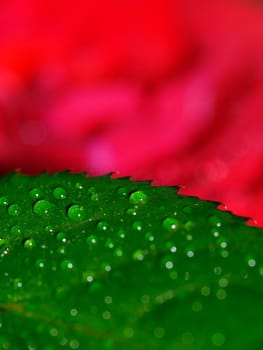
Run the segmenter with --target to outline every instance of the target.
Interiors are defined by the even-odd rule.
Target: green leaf
[[[126,178],[113,179],[109,176],[88,179],[85,174],[65,174],[42,175],[31,177],[19,174],[10,174],[0,178],[0,349],[23,350],[55,350],[59,349],[126,350],[154,350],[245,349],[260,349],[263,343],[262,323],[263,301],[263,276],[262,229],[245,226],[245,219],[217,210],[217,203],[201,201],[196,198],[178,195],[176,188],[153,187],[147,182],[133,182]]]

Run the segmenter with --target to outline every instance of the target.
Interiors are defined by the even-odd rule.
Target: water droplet
[[[8,201],[7,197],[6,196],[2,196],[1,198],[0,196],[0,205],[7,206],[9,204]]]
[[[47,215],[51,214],[54,210],[55,208],[54,204],[46,200],[39,200],[34,204],[33,209],[33,211],[35,214],[40,216]]]
[[[74,317],[76,317],[78,314],[78,310],[74,308],[70,310],[70,315]]]
[[[137,212],[135,208],[130,208],[127,210],[127,214],[132,216],[136,216],[137,214]]]
[[[129,197],[129,202],[133,205],[137,205],[146,204],[148,200],[148,196],[142,191],[134,191]]]
[[[69,219],[73,221],[78,222],[84,221],[87,217],[87,213],[86,209],[82,206],[77,204],[72,204],[68,209],[67,214]]]
[[[57,199],[64,199],[67,197],[67,193],[66,190],[61,187],[56,187],[53,191],[53,196]]]
[[[14,281],[14,287],[15,289],[19,289],[23,287],[23,283],[21,279],[20,278],[16,278]]]
[[[148,232],[145,234],[145,238],[146,240],[151,242],[154,241],[155,237],[154,239],[154,236],[152,232]]]
[[[109,224],[106,222],[104,221],[102,221],[97,224],[97,228],[101,231],[107,231],[109,228]]]
[[[216,298],[217,296],[218,300],[224,300],[226,298],[227,294],[225,290],[223,289],[218,289],[216,293]]]
[[[45,267],[46,263],[47,262],[43,259],[39,259],[35,262],[35,266],[38,268],[43,269]]]
[[[96,192],[96,188],[94,186],[90,186],[87,191],[89,194],[95,194]]]
[[[126,197],[128,196],[128,192],[127,188],[123,187],[119,187],[117,190],[117,194],[121,196],[122,197]]]
[[[214,345],[219,347],[224,345],[225,341],[225,337],[223,333],[217,332],[218,333],[214,333],[212,337],[212,342]]]
[[[75,187],[79,190],[81,190],[85,187],[79,182],[78,181],[75,185]]]
[[[95,235],[91,235],[87,237],[86,242],[90,245],[95,245],[97,242],[97,237]]]
[[[24,244],[24,248],[28,249],[32,249],[36,246],[36,242],[35,239],[29,238],[25,240],[23,246]]]
[[[11,216],[17,216],[21,213],[21,209],[19,205],[17,204],[13,204],[9,206],[8,209],[8,214]]]
[[[191,214],[192,212],[192,207],[190,206],[187,206],[183,207],[182,211],[186,214]]]
[[[165,334],[165,332],[164,328],[163,328],[157,327],[159,328],[155,328],[154,331],[154,336],[159,339],[163,338]]]
[[[222,220],[218,217],[214,215],[212,216],[210,216],[208,220],[208,222],[212,225],[217,227],[221,227],[222,223]]]
[[[107,304],[111,304],[112,302],[112,297],[111,296],[107,296],[104,298],[104,302]]]
[[[133,256],[132,256],[134,260],[138,261],[142,261],[144,258],[144,253],[145,255],[144,251],[143,251],[139,249],[137,250],[133,253]]]
[[[111,239],[107,239],[105,243],[105,247],[112,249],[114,248],[114,244],[112,240]]]
[[[72,270],[74,267],[74,265],[72,261],[70,260],[66,260],[68,259],[64,260],[60,263],[62,264],[60,265],[63,270]]]
[[[253,258],[249,258],[247,264],[248,262],[248,266],[251,267],[255,267],[256,265],[256,260]]]
[[[11,227],[10,232],[12,234],[18,235],[22,233],[21,227],[17,225],[15,225]]]
[[[98,193],[95,193],[91,195],[90,199],[93,201],[98,201],[99,200],[99,196]]]
[[[123,256],[123,250],[122,249],[118,247],[118,249],[117,247],[114,251],[114,256],[121,257]]]
[[[138,231],[142,231],[143,229],[143,225],[141,221],[137,221],[135,222],[134,222],[132,226],[134,230]]]
[[[102,315],[103,319],[108,320],[111,318],[111,312],[107,310],[105,310]]]
[[[69,240],[68,239],[65,233],[63,232],[59,232],[56,236],[56,239],[60,242],[65,243]]]
[[[117,236],[121,238],[122,239],[126,238],[125,237],[125,231],[122,229],[121,229],[117,232]]]
[[[30,198],[33,200],[38,200],[42,198],[43,198],[44,194],[44,193],[41,189],[37,188],[33,188],[35,189],[32,189],[29,193]]]
[[[207,286],[203,286],[201,289],[201,294],[204,296],[209,296],[211,292],[211,289]]]
[[[55,234],[53,233],[57,232],[58,228],[58,226],[51,225],[47,225],[45,228],[45,231],[51,234]]]
[[[171,232],[175,232],[177,230],[178,226],[179,223],[177,219],[170,217],[163,219],[162,225],[165,229]]]

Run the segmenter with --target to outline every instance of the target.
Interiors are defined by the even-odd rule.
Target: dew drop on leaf
[[[68,218],[72,221],[79,222],[84,221],[87,217],[87,213],[86,209],[82,206],[78,204],[73,204],[68,208],[67,213]]]
[[[107,222],[103,221],[102,221],[97,224],[97,228],[101,231],[107,231],[109,227],[109,224]]]
[[[54,204],[46,200],[42,199],[40,200],[38,200],[33,206],[33,211],[36,215],[41,216],[47,215],[53,213],[55,208]]]
[[[44,194],[44,192],[39,188],[33,188],[29,193],[30,198],[33,200],[37,200],[43,198]]]
[[[19,225],[15,225],[11,227],[10,232],[12,234],[16,235],[21,234],[22,230],[20,226]]]
[[[72,261],[70,260],[65,259],[65,260],[62,261],[60,265],[63,270],[72,270],[74,267],[74,265]]]
[[[119,187],[117,190],[117,194],[122,197],[126,198],[128,196],[128,192],[127,188],[123,187]]]
[[[67,238],[66,234],[63,232],[59,232],[56,236],[56,238],[59,242],[66,243],[68,239]]]
[[[21,209],[19,205],[17,204],[13,204],[9,206],[8,209],[8,214],[11,216],[17,216],[21,213]]]
[[[24,242],[24,248],[29,249],[31,249],[35,247],[36,246],[36,242],[35,239],[29,238],[30,239],[26,239]]]
[[[129,197],[129,202],[133,205],[135,205],[146,204],[148,200],[148,196],[142,191],[134,191]]]
[[[169,231],[171,232],[175,232],[176,231],[178,227],[178,223],[179,223],[177,219],[170,217],[166,218],[165,218],[162,223],[163,228],[164,228]]]
[[[97,242],[97,237],[95,235],[91,235],[86,238],[86,242],[90,245],[95,245]]]
[[[61,187],[57,187],[53,190],[53,194],[54,198],[59,199],[65,199],[67,197],[67,193],[65,189]]]
[[[8,201],[7,197],[6,196],[2,196],[1,198],[0,196],[0,207],[2,205],[3,206],[7,206],[9,204]]]

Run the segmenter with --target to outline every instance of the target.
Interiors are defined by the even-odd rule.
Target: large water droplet
[[[129,197],[129,202],[133,205],[139,205],[147,203],[148,199],[148,196],[142,191],[134,191]]]
[[[68,209],[67,214],[69,219],[73,221],[78,222],[84,221],[87,217],[87,213],[86,209],[82,206],[77,204],[72,204]]]
[[[47,215],[51,214],[54,210],[55,208],[54,204],[46,200],[38,200],[33,206],[33,212],[38,215],[40,216]]]
[[[57,199],[65,199],[67,197],[67,193],[66,190],[61,187],[58,187],[54,189],[53,192],[53,196]]]
[[[19,205],[17,204],[13,204],[9,206],[8,209],[8,214],[11,216],[17,216],[21,213],[21,209]]]

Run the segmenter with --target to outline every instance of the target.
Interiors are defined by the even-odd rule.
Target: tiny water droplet
[[[191,214],[192,212],[192,207],[190,206],[187,206],[183,207],[182,211],[186,214]]]
[[[95,235],[91,235],[87,237],[86,242],[90,245],[95,245],[97,242],[97,237]]]
[[[112,240],[111,239],[107,239],[105,243],[105,247],[112,249],[114,248],[114,244]]]
[[[72,270],[74,267],[74,265],[72,261],[70,260],[66,260],[68,259],[64,260],[60,263],[62,264],[60,265],[63,270]]]
[[[63,232],[59,232],[56,236],[56,239],[60,242],[65,243],[69,240],[68,239],[65,233]]]
[[[163,219],[162,225],[165,229],[171,232],[175,232],[177,230],[178,226],[179,223],[177,219],[170,217]]]
[[[145,238],[146,240],[151,242],[154,241],[155,238],[152,232],[148,232],[145,234]]]
[[[82,206],[77,204],[73,204],[68,208],[67,215],[69,219],[73,221],[78,222],[84,221],[87,217],[87,213],[86,209]]]
[[[129,202],[133,205],[137,205],[146,204],[148,200],[148,196],[142,191],[134,191],[129,197]]]
[[[79,182],[78,181],[75,185],[75,187],[79,190],[81,190],[85,187]]]
[[[137,212],[135,208],[130,208],[127,210],[127,214],[132,216],[136,216],[137,214]]]
[[[54,234],[56,231],[57,233],[58,227],[53,225],[48,225],[45,227],[45,231],[51,234]]]
[[[21,227],[19,225],[15,225],[11,227],[10,232],[12,234],[18,235],[22,233]]]
[[[142,231],[143,229],[143,225],[141,221],[137,221],[135,222],[134,222],[132,226],[134,230],[138,231]]]
[[[45,267],[46,263],[45,259],[39,259],[35,262],[35,266],[38,268],[43,269]]]
[[[98,193],[95,193],[91,195],[90,199],[93,201],[98,201],[99,200],[99,196]]]
[[[94,186],[90,186],[87,191],[89,194],[95,194],[96,192],[96,188]]]
[[[126,197],[128,196],[128,192],[127,188],[123,187],[119,187],[117,190],[117,194],[121,196],[122,197]]]
[[[224,345],[225,341],[225,337],[223,333],[217,332],[219,333],[214,333],[212,337],[212,341],[213,345],[217,346],[219,347]]]
[[[222,220],[218,217],[214,215],[212,216],[210,216],[208,220],[208,222],[212,225],[217,227],[221,227],[222,225]]]
[[[24,248],[28,249],[32,249],[36,246],[36,242],[35,239],[29,238],[25,240],[23,246],[24,244]]]
[[[139,249],[137,250],[133,253],[133,254],[132,258],[136,261],[142,261],[144,259],[144,255],[145,255],[143,250]]]
[[[104,221],[102,221],[97,224],[97,228],[101,231],[107,231],[109,228],[109,224],[106,222]]]
[[[41,189],[37,188],[33,188],[29,193],[30,198],[33,200],[37,200],[43,198],[44,194],[44,193]]]
[[[65,199],[67,197],[67,193],[65,189],[61,187],[56,187],[53,191],[53,196],[57,199]]]
[[[114,252],[114,256],[121,257],[123,256],[123,250],[119,247],[115,249]]]
[[[6,196],[2,196],[1,198],[0,196],[0,205],[7,206],[9,204],[8,201],[7,197]]]
[[[21,213],[21,209],[19,205],[17,204],[11,204],[8,208],[8,214],[11,216],[17,216]]]
[[[46,200],[40,199],[42,200],[38,200],[33,206],[33,211],[36,215],[40,216],[47,215],[52,214],[50,213],[54,212],[55,207],[54,204]]]

